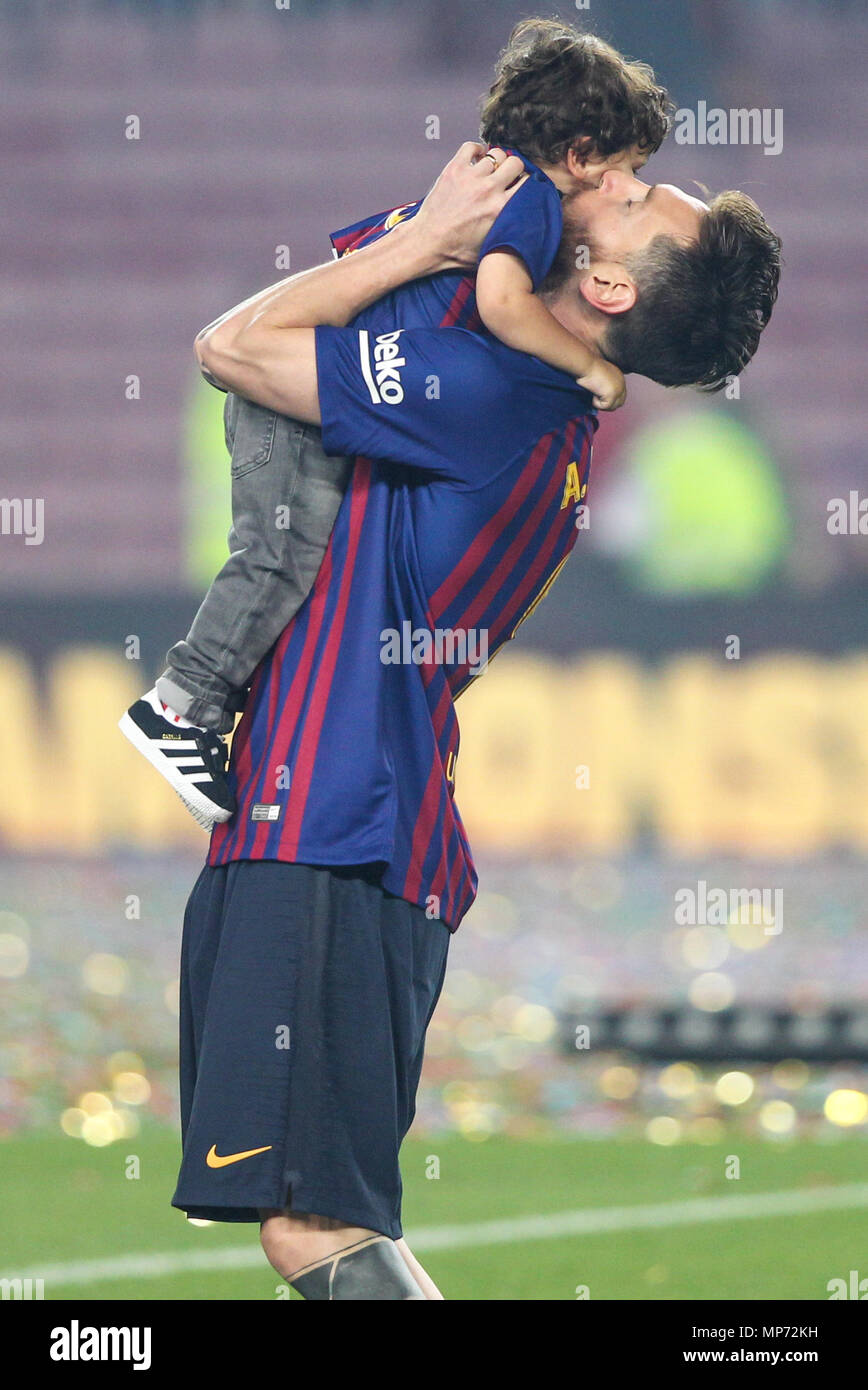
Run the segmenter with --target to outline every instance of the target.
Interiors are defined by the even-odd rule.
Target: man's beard
[[[595,248],[584,216],[575,206],[576,194],[573,199],[564,201],[564,227],[560,245],[554,261],[538,292],[544,298],[561,292],[579,269],[586,268],[595,256]]]

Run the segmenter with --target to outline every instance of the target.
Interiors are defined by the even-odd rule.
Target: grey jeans
[[[298,611],[311,590],[349,480],[353,460],[324,454],[319,430],[229,394],[224,411],[226,442],[231,455],[232,523],[228,541],[231,554],[209,588],[185,640],[173,645],[167,656],[167,668],[156,683],[160,698],[190,721],[224,734],[232,729],[236,712],[242,708],[254,669]]]

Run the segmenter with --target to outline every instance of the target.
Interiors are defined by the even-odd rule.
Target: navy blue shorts
[[[371,868],[322,868],[268,861],[241,861],[202,869],[185,913],[181,966],[180,1061],[183,1158],[172,1204],[193,1217],[222,1221],[258,1221],[261,1207],[324,1215],[397,1238],[402,1234],[399,1148],[414,1116],[425,1034],[442,986],[450,934],[444,923],[427,918],[423,909],[384,892]]]

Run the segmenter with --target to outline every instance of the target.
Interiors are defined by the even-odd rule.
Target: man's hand
[[[196,354],[201,368],[212,382],[266,407],[311,423],[320,423],[315,348],[316,325],[344,326],[372,303],[404,283],[445,269],[472,267],[491,224],[525,178],[522,161],[496,149],[485,155],[483,146],[470,141],[462,146],[441,174],[416,216],[398,224],[389,234],[348,256],[292,277],[258,293],[220,317],[197,337]]]
[[[413,230],[440,269],[467,268],[475,266],[481,245],[499,213],[528,177],[521,160],[496,147],[487,152],[485,146],[477,142],[465,142],[440,174],[415,217],[405,225],[407,232]]]

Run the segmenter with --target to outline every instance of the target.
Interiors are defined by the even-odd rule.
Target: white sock
[[[159,697],[156,686],[143,697],[160,716],[180,728],[200,728],[175,711]]]

